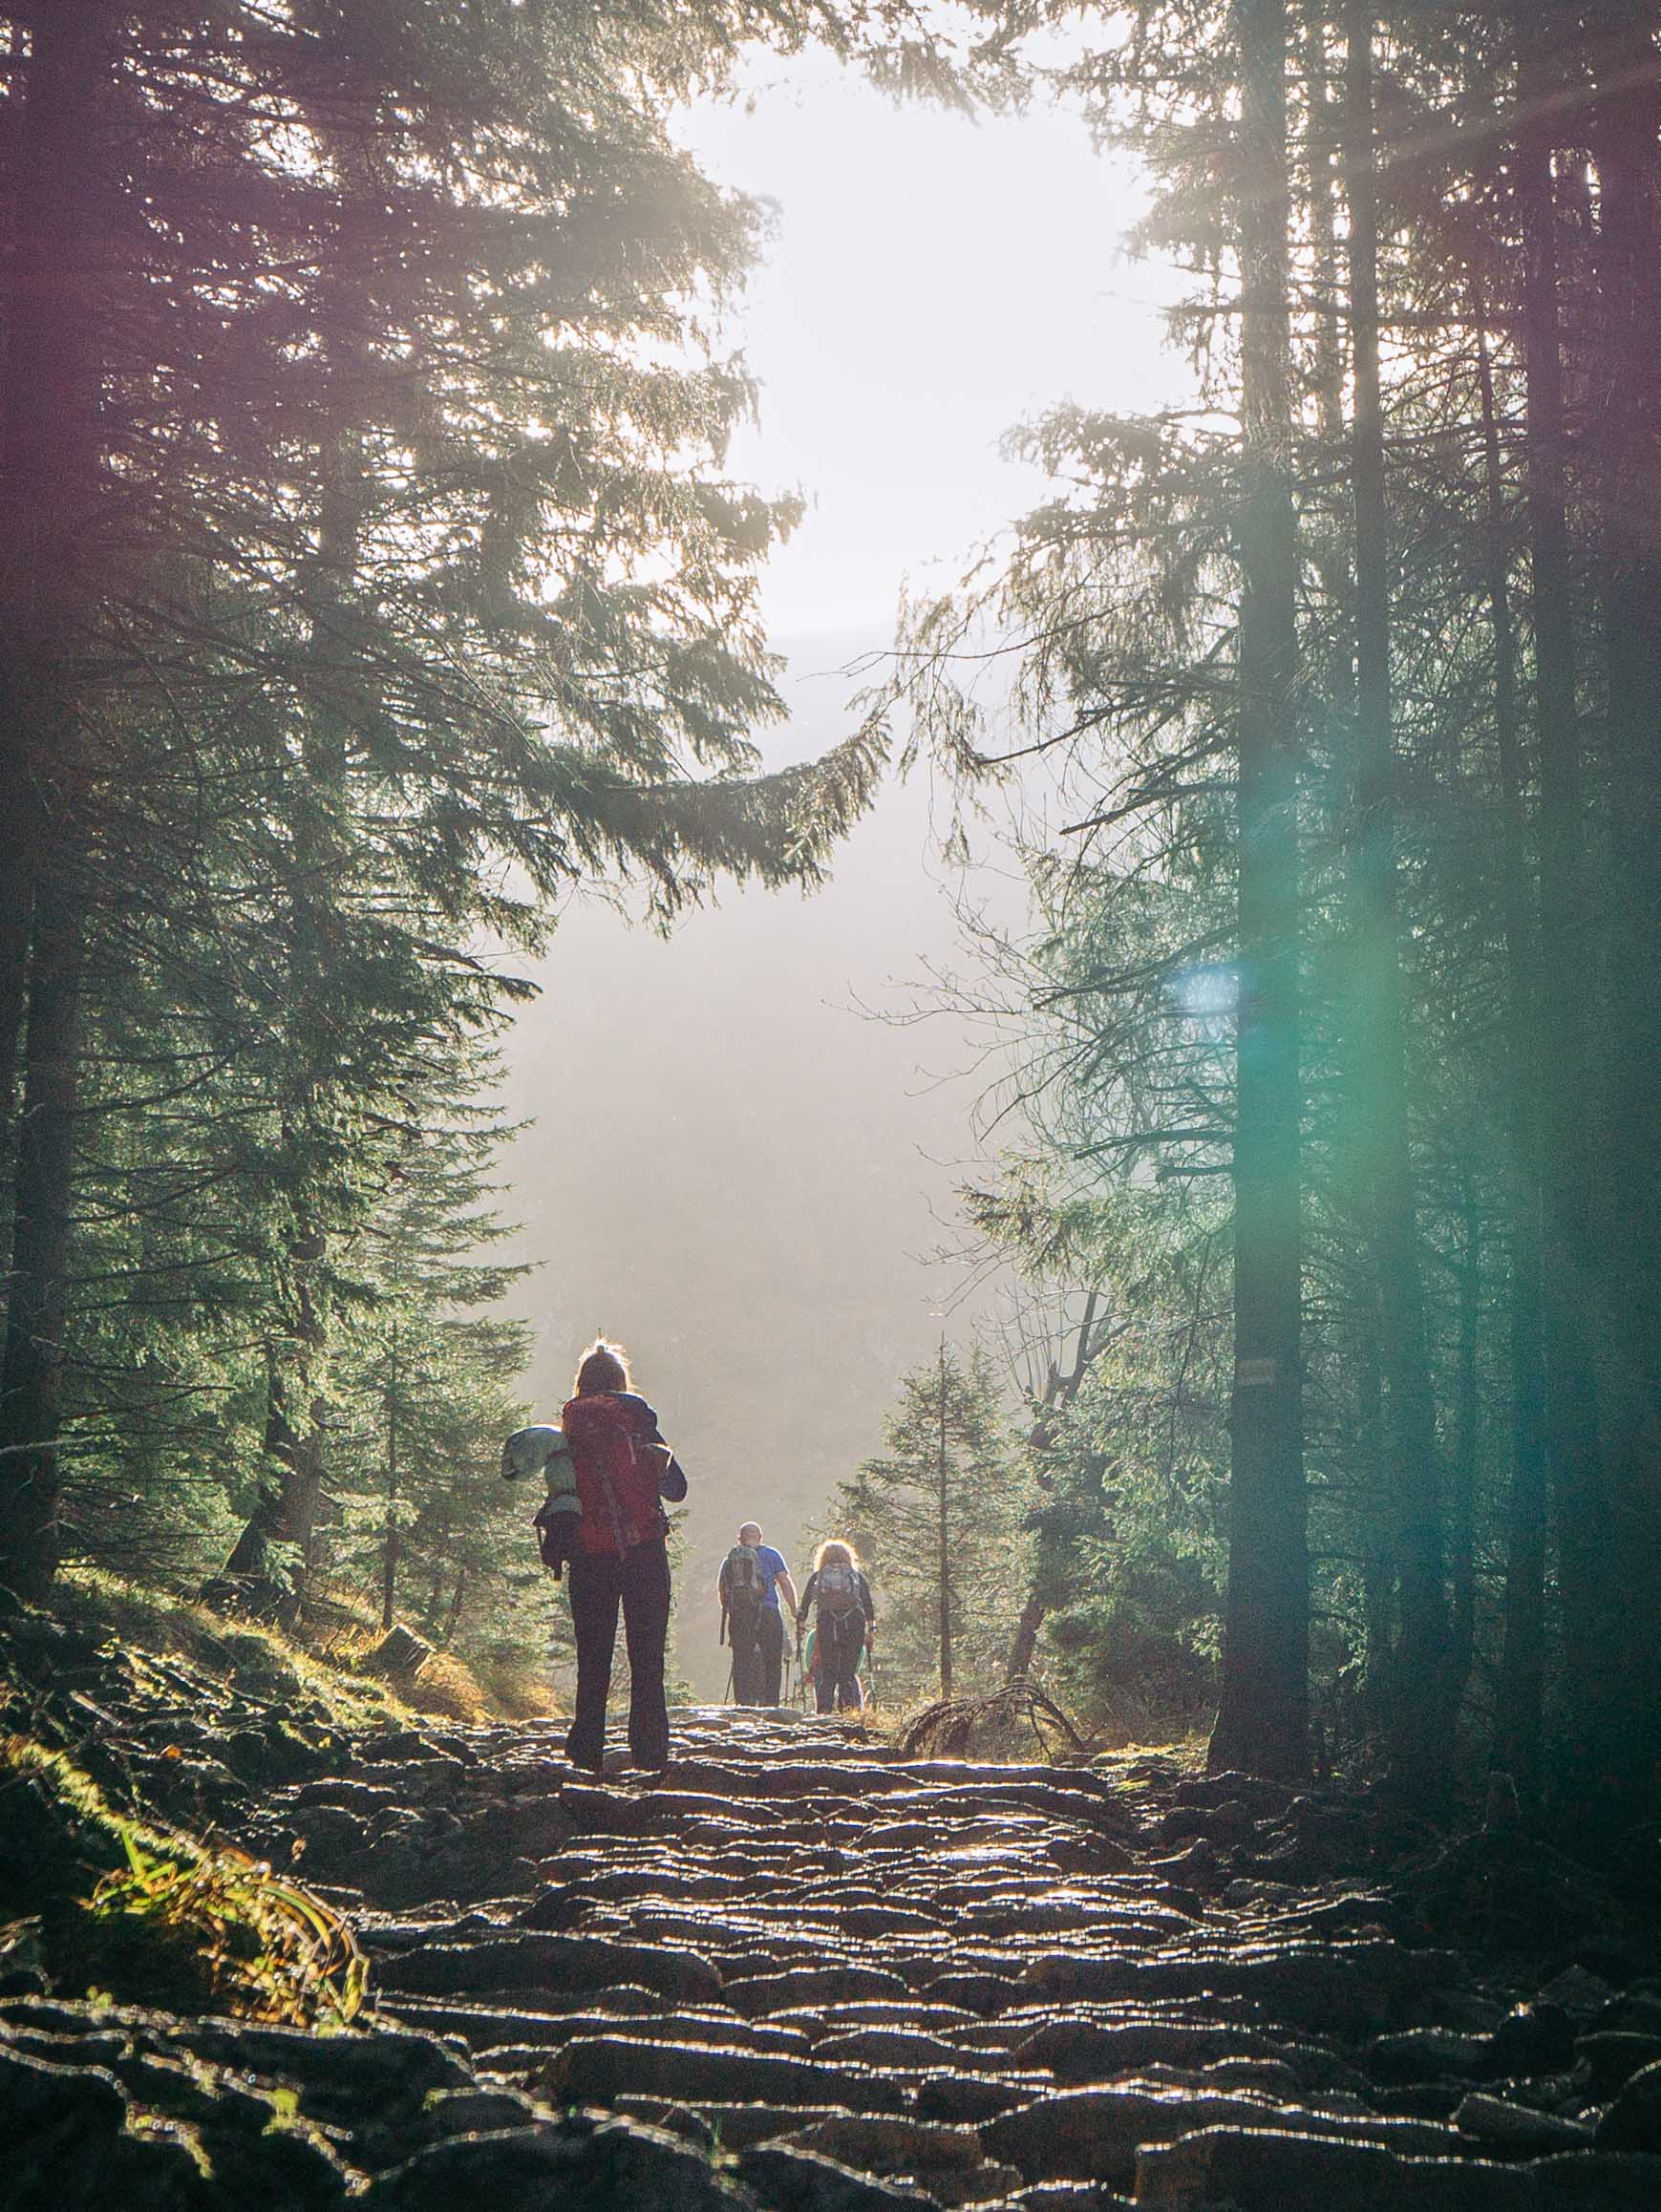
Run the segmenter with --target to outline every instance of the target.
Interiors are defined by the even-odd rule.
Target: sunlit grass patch
[[[221,1677],[243,1693],[290,1712],[316,1707],[338,1728],[407,1725],[437,1717],[475,1725],[496,1719],[534,1718],[559,1712],[558,1704],[539,1671],[541,1653],[494,1654],[486,1661],[436,1651],[414,1676],[386,1676],[373,1672],[370,1662],[383,1633],[373,1614],[330,1604],[327,1629],[303,1626],[293,1633],[221,1612],[192,1598],[123,1580],[105,1570],[82,1566],[64,1571],[53,1596],[53,1609],[64,1618],[109,1634],[138,1663],[144,1654],[177,1657]]]
[[[236,1850],[176,1845],[152,1853],[128,1830],[122,1835],[129,1865],[100,1881],[85,1911],[100,1958],[118,1967],[123,1952],[137,1952],[151,1989],[158,1973],[194,1987],[196,2004],[238,2017],[316,2026],[346,2025],[360,2011],[367,1990],[368,1965],[349,1927],[309,1891]]]
[[[384,1684],[360,1678],[273,1627],[219,1613],[196,1600],[147,1585],[129,1583],[106,1571],[84,1566],[65,1571],[53,1591],[53,1610],[65,1620],[91,1629],[101,1629],[133,1655],[175,1656],[232,1683],[245,1694],[291,1712],[314,1704],[339,1726],[373,1725],[386,1716],[391,1698]]]
[[[204,1842],[116,1814],[94,1780],[63,1754],[24,1735],[0,1736],[0,1840],[13,1896],[39,1921],[44,1963],[53,1984],[67,1993],[101,1992],[114,1999],[298,2025],[343,2026],[362,2008],[368,1967],[345,1923],[309,1891],[232,1848]]]

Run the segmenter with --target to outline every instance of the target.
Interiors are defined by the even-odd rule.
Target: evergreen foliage
[[[977,1348],[967,1357],[943,1341],[937,1361],[902,1376],[896,1404],[884,1420],[884,1454],[862,1463],[853,1480],[841,1486],[835,1524],[851,1535],[880,1594],[884,1696],[902,1701],[926,1691],[950,1696],[954,1681],[977,1682],[996,1673],[1020,1603],[1025,1550],[1019,1540],[1026,1506],[1025,1484],[1000,1410],[998,1381],[985,1351]]]
[[[1661,1670],[1630,1627],[1652,1613],[1661,1521],[1652,1079],[1640,1101],[1633,1055],[1654,1040],[1654,793],[1660,631],[1652,530],[1661,416],[1654,351],[1661,168],[1661,64],[1652,14],[1620,1],[1543,7],[1181,6],[1131,0],[1061,80],[1105,136],[1139,148],[1159,186],[1142,242],[1194,269],[1195,296],[1176,319],[1193,369],[1192,404],[1129,421],[1059,406],[1017,435],[1056,485],[993,573],[910,616],[908,664],[888,697],[963,775],[1039,777],[1028,861],[1040,925],[965,989],[1008,1019],[1032,1135],[975,1201],[982,1225],[1041,1281],[1097,1286],[1131,1331],[1079,1389],[1066,1483],[1111,1542],[1038,1547],[1060,1609],[1097,1604],[1107,1559],[1134,1558],[1137,1524],[1182,1541],[1207,1580],[1297,1563],[1296,1532],[1244,1462],[1243,1414],[1265,1380],[1237,1274],[1270,1236],[1242,1176],[1264,974],[1250,880],[1270,854],[1304,1004],[1293,1108],[1273,1140],[1296,1156],[1311,1660],[1321,1730],[1366,1742],[1423,1802],[1448,1786],[1450,1740],[1501,1765],[1565,1827],[1603,1840],[1653,1806]],[[1276,645],[1285,782],[1271,820],[1253,814],[1264,606],[1295,584],[1295,634]],[[1297,1760],[1284,1664],[1270,1699],[1225,1709],[1213,1757],[1274,1770]],[[959,654],[1019,639],[1012,698],[977,696]],[[1286,472],[1296,540],[1265,570],[1263,467]],[[1257,1653],[1266,1600],[1263,1582],[1228,1640]],[[1150,1419],[1129,1434],[1121,1411],[1139,1386]],[[1165,1607],[1172,1633],[1191,1615],[1188,1589]]]
[[[523,989],[502,955],[542,942],[552,899],[600,878],[626,883],[661,925],[726,878],[810,884],[871,791],[878,753],[859,736],[822,761],[762,776],[750,734],[778,711],[755,606],[756,568],[796,513],[729,479],[721,454],[753,393],[717,332],[758,235],[756,206],[707,182],[668,134],[673,100],[719,75],[743,39],[836,28],[813,9],[613,10],[493,0],[460,11],[386,0],[185,10],[72,1],[1,11],[0,181],[11,257],[0,429],[14,523],[0,558],[0,774],[13,798],[0,840],[0,1097],[11,1179],[8,1332],[0,1393],[0,1574],[27,1587],[68,1551],[187,1561],[226,1549],[251,1603],[288,1612],[330,1524],[351,1567],[390,1422],[408,1455],[394,1509],[415,1564],[448,1563],[422,1604],[428,1624],[465,1620],[485,1497],[485,1430],[511,1416],[512,1335],[475,1314],[446,1241],[472,1206],[468,1096],[481,1047]],[[451,1169],[417,1221],[413,1180]],[[264,1492],[234,1546],[230,1504]]]
[[[887,1602],[888,1649],[906,1688],[1049,1656],[1106,1704],[1187,1713],[1217,1691],[1213,1762],[1294,1775],[1310,1758],[1309,1711],[1434,1806],[1453,1740],[1585,1836],[1637,1834],[1655,1810],[1661,1604],[1661,55],[1653,11],[1631,0],[1503,0],[1374,11],[1360,0],[1120,0],[1090,16],[1075,58],[1025,73],[1141,157],[1157,186],[1142,242],[1188,265],[1192,404],[1132,419],[1057,406],[1014,437],[1054,484],[999,570],[912,614],[884,710],[825,760],[761,776],[752,733],[777,711],[755,580],[796,511],[729,479],[723,448],[753,396],[719,326],[756,243],[756,208],[703,180],[669,134],[670,109],[751,40],[822,37],[905,85],[1000,85],[1067,8],[993,8],[958,73],[895,7],[224,0],[210,8],[22,0],[0,10],[0,239],[5,243],[0,445],[11,516],[0,569],[0,1066],[9,1272],[0,1402],[0,1576],[38,1585],[67,1551],[195,1576],[226,1553],[243,1600],[280,1616],[320,1577],[477,1648],[517,1619],[519,1507],[493,1479],[522,1347],[491,1311],[489,1051],[557,897],[604,878],[664,926],[723,879],[811,884],[872,789],[888,708],[968,781],[1015,771],[1068,804],[1021,845],[1038,920],[975,988],[1014,1028],[1027,1136],[970,1199],[977,1225],[1040,1283],[1092,1290],[1105,1333],[1015,1447],[980,1355],[905,1377],[888,1445],[842,1493]],[[961,673],[986,639],[1019,640],[1013,693],[987,705]]]

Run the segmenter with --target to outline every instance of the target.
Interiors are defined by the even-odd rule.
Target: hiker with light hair
[[[671,1595],[664,1501],[678,1502],[686,1497],[687,1478],[662,1436],[653,1409],[633,1388],[624,1348],[598,1338],[583,1356],[559,1424],[574,1473],[577,1521],[568,1547],[568,1590],[577,1651],[576,1709],[565,1744],[572,1764],[595,1773],[602,1769],[608,1690],[620,1607],[623,1617],[631,1681],[627,1740],[636,1767],[663,1770],[670,1752],[664,1670]]]
[[[834,1538],[820,1544],[812,1571],[803,1589],[798,1617],[799,1634],[805,1616],[812,1613],[814,1637],[812,1669],[817,1712],[823,1714],[839,1710],[862,1711],[865,1697],[859,1677],[861,1659],[867,1647],[874,1647],[875,1614],[871,1590],[852,1544]]]
[[[721,1568],[717,1587],[720,1608],[720,1637],[731,1645],[734,1698],[740,1705],[777,1706],[780,1696],[785,1636],[780,1599],[788,1604],[793,1621],[799,1620],[797,1592],[784,1555],[763,1542],[761,1525],[752,1521],[742,1524]]]

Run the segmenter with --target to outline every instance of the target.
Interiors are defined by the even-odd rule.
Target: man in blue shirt
[[[783,1554],[763,1542],[761,1525],[750,1521],[739,1527],[737,1543],[723,1564],[718,1585],[724,1633],[732,1643],[735,1699],[740,1704],[774,1707],[779,1701],[785,1636],[780,1599],[787,1603],[794,1622],[798,1611],[798,1595]]]

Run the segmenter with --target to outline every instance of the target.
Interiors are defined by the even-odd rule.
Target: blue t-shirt
[[[766,1582],[765,1602],[776,1610],[780,1609],[777,1585],[779,1577],[788,1574],[787,1563],[781,1553],[772,1546],[763,1543],[756,1547],[759,1564]]]

